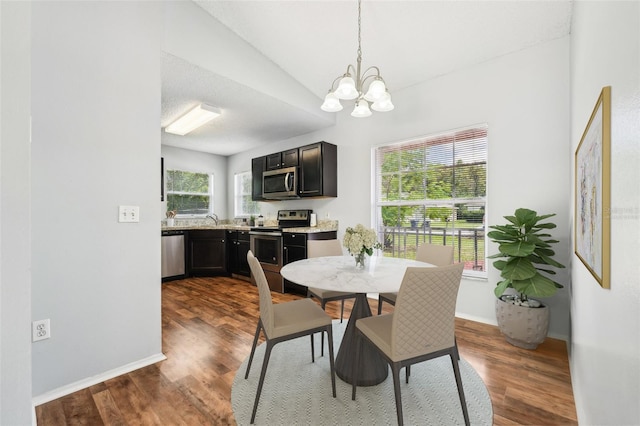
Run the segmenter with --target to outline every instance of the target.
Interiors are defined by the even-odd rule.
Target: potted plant
[[[531,297],[552,297],[562,285],[547,276],[557,273],[551,268],[565,268],[562,264],[553,259],[555,253],[552,249],[552,244],[558,243],[545,231],[556,228],[556,224],[542,221],[556,215],[550,214],[538,216],[536,211],[521,208],[516,210],[514,216],[504,216],[510,223],[503,225],[488,226],[492,230],[487,235],[491,241],[499,244],[498,253],[487,258],[498,259],[493,264],[500,272],[501,279],[494,290],[496,297],[496,315],[499,327],[508,342],[516,346],[528,349],[534,349],[546,338],[549,322],[549,310],[547,306]],[[510,294],[504,294],[507,289],[514,289]]]

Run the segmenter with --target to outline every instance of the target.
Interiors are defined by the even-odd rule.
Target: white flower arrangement
[[[377,235],[374,229],[368,228],[359,223],[355,228],[348,227],[346,230],[343,243],[344,247],[348,249],[349,253],[355,256],[364,254],[373,255],[373,250],[381,248],[382,246],[378,240],[377,242]]]

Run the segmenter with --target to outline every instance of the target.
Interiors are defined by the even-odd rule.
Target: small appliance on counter
[[[317,226],[317,216],[315,213],[311,213],[310,216],[310,225],[308,226],[315,227]]]

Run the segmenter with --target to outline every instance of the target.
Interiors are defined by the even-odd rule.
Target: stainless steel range
[[[255,227],[250,229],[250,248],[254,255],[260,262],[265,273],[269,286],[272,291],[284,292],[283,280],[280,274],[280,271],[283,265],[283,244],[282,229],[289,228],[306,227],[310,226],[311,210],[304,209],[302,210],[279,210],[277,226],[269,227]]]

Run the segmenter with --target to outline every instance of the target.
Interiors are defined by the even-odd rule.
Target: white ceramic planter
[[[549,322],[549,308],[544,305],[538,308],[534,308],[519,306],[503,301],[499,297],[496,301],[496,316],[499,328],[504,335],[506,340],[513,345],[519,347],[526,349],[536,349],[538,345],[544,341],[548,332]]]

